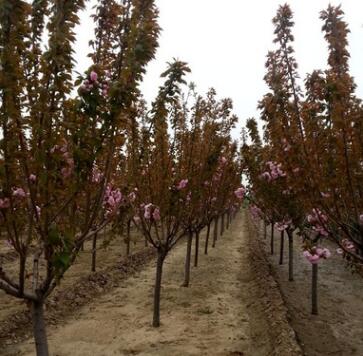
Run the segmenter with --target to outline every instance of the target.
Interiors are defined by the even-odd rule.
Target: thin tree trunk
[[[293,236],[291,231],[287,231],[288,236],[289,248],[289,281],[293,281],[294,280],[293,261],[294,256],[293,255]]]
[[[222,236],[224,234],[225,226],[225,215],[223,212],[221,222],[221,228],[220,235]]]
[[[230,216],[228,212],[226,215],[226,229],[229,230],[230,224]]]
[[[195,252],[194,267],[197,267],[198,265],[199,249],[199,231],[197,231],[195,235]]]
[[[312,264],[312,314],[314,315],[318,315],[318,271],[318,264]]]
[[[285,230],[281,231],[280,240],[280,255],[279,264],[281,265],[283,264],[284,250],[284,231]]]
[[[165,258],[165,253],[159,247],[158,252],[156,270],[156,276],[154,290],[154,295],[153,316],[153,327],[159,327],[160,325],[160,301],[161,289],[162,273],[163,265]]]
[[[214,226],[213,237],[213,241],[212,245],[213,249],[215,247],[218,236],[218,227],[219,217],[217,216],[214,221]]]
[[[263,221],[264,223],[264,239],[267,239],[267,224],[265,220]]]
[[[33,301],[31,305],[32,322],[33,326],[33,331],[36,349],[36,356],[49,356],[47,337],[46,333],[46,329],[44,317],[43,302],[37,302]]]
[[[190,278],[190,273],[191,255],[192,243],[193,233],[190,231],[188,235],[187,248],[185,264],[185,270],[184,281],[182,285],[183,287],[187,287],[189,286]]]
[[[126,245],[126,255],[129,256],[130,254],[130,233],[131,225],[131,221],[130,219],[127,223],[127,228]]]
[[[271,255],[274,255],[274,223],[272,223],[271,226],[271,238],[270,245],[271,251]]]
[[[207,231],[205,243],[205,250],[204,252],[206,256],[208,253],[209,238],[210,234],[210,227],[211,223],[209,222],[207,226]]]
[[[92,244],[92,262],[91,271],[94,272],[96,271],[96,262],[97,244],[97,234],[94,234]]]

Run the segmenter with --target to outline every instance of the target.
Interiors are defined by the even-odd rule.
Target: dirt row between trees
[[[330,355],[339,356],[363,356],[363,304],[362,300],[363,282],[362,276],[357,273],[353,274],[347,266],[341,256],[335,253],[336,245],[328,241],[324,241],[324,245],[332,251],[332,257],[319,263],[318,292],[319,316],[311,315],[311,264],[303,257],[301,248],[300,237],[295,235],[294,252],[294,282],[288,282],[287,238],[285,244],[284,265],[279,265],[280,234],[276,229],[275,233],[274,248],[275,252],[274,256],[270,256],[270,237],[271,229],[268,228],[267,240],[263,240],[263,230],[261,225],[259,232],[259,237],[256,241],[265,254],[269,264],[271,272],[278,283],[285,303],[288,308],[288,315],[290,323],[296,332],[299,342],[303,349],[305,355],[312,356]],[[253,235],[258,235],[255,229]]]
[[[96,273],[91,272],[92,241],[86,242],[84,250],[80,254],[76,262],[67,272],[65,277],[46,303],[46,316],[48,325],[54,325],[78,308],[94,298],[103,294],[118,285],[119,281],[126,278],[141,267],[154,256],[154,251],[145,247],[144,242],[138,231],[132,230],[131,255],[126,257],[126,247],[122,237],[118,236],[110,241],[101,236],[99,237],[96,261]],[[0,291],[0,345],[9,345],[20,342],[31,335],[31,318],[24,301],[15,299]],[[18,268],[15,258],[9,258],[10,254],[2,247],[5,264],[5,270],[15,275]],[[106,241],[108,246],[101,247]]]
[[[191,284],[189,288],[182,287],[185,252],[185,244],[181,243],[167,258],[163,273],[163,280],[161,310],[161,327],[157,329],[151,328],[152,308],[152,297],[155,272],[155,261],[151,262],[140,272],[121,282],[114,288],[100,297],[94,299],[84,306],[76,309],[64,322],[49,326],[48,332],[51,354],[60,356],[71,355],[159,355],[250,355],[254,356],[291,355],[301,355],[292,330],[286,320],[286,310],[275,282],[268,272],[268,265],[257,252],[254,239],[250,240],[247,221],[239,214],[228,231],[220,238],[215,249],[210,248],[208,256],[200,256],[199,266],[192,269]],[[34,342],[30,339],[22,343],[12,346],[5,350],[5,355],[34,355]]]

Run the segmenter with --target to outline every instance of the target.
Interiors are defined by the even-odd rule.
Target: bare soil
[[[302,255],[300,236],[295,236],[294,243],[295,274],[293,283],[288,281],[287,237],[285,241],[285,252],[284,265],[279,265],[279,255],[280,233],[275,230],[275,256],[270,255],[270,228],[268,228],[267,240],[263,240],[263,231],[261,226],[259,232],[261,245],[267,256],[271,270],[280,287],[283,298],[288,308],[289,320],[296,333],[305,355],[312,356],[330,355],[339,356],[363,356],[363,277],[357,273],[353,274],[340,255],[335,253],[337,246],[327,240],[323,244],[332,251],[332,257],[319,263],[318,289],[319,315],[315,316],[311,314],[311,265]]]
[[[96,297],[82,307],[75,309],[71,315],[55,325],[50,325],[48,331],[51,354],[59,356],[104,355],[156,355],[160,356],[181,355],[214,355],[289,356],[302,355],[294,333],[286,320],[287,310],[283,302],[277,285],[269,273],[267,261],[259,254],[246,219],[239,214],[228,231],[220,238],[215,249],[210,248],[208,256],[200,255],[199,266],[192,268],[191,283],[189,288],[182,287],[185,252],[185,244],[181,243],[170,253],[164,265],[161,310],[161,328],[151,328],[153,286],[155,273],[155,261],[149,263],[139,272],[120,282],[101,296]],[[34,341],[30,338],[23,342],[11,345],[3,350],[5,355],[34,355]],[[203,245],[205,232],[200,244]]]

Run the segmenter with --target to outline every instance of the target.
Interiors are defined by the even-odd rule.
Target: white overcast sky
[[[142,88],[144,96],[149,102],[153,100],[161,83],[159,76],[166,67],[166,62],[175,57],[188,63],[192,71],[187,80],[195,82],[200,93],[205,93],[210,87],[214,87],[220,97],[232,97],[234,104],[234,110],[240,120],[240,127],[248,117],[258,117],[257,103],[266,91],[263,79],[265,72],[265,58],[268,50],[273,48],[273,27],[271,22],[279,5],[287,2],[294,12],[295,28],[294,27],[296,57],[299,65],[299,71],[301,78],[313,70],[326,68],[327,48],[321,30],[322,24],[318,14],[330,4],[337,5],[341,4],[351,31],[349,38],[351,58],[350,63],[352,75],[356,78],[358,96],[363,97],[363,0],[291,0],[287,1],[269,0],[155,0],[160,12],[159,23],[162,29],[156,59],[150,63]],[[93,35],[93,27],[89,17],[91,5],[96,1],[91,0],[87,11],[82,14],[82,24],[77,30],[78,39],[76,49],[79,72],[85,70],[89,63],[84,59],[88,51],[88,41]]]

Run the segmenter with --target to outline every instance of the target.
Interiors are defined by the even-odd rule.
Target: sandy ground
[[[66,291],[74,285],[79,283],[80,279],[92,274],[91,271],[91,260],[92,242],[88,240],[85,244],[84,251],[80,252],[74,265],[66,272],[65,276],[60,285],[56,288],[55,292],[62,291]],[[110,240],[106,247],[102,245],[105,240],[101,235],[98,242],[96,271],[104,270],[116,263],[126,256],[126,245],[122,236]],[[0,289],[0,331],[1,329],[1,321],[5,320],[13,315],[22,311],[27,310],[25,303],[21,300],[16,299],[6,294]],[[1,244],[0,253],[5,256],[4,270],[10,275],[15,275],[18,269],[17,262],[14,258],[8,258],[9,254],[9,250],[5,244]],[[132,241],[130,246],[131,253],[140,252],[144,247],[144,241],[137,230],[133,229],[131,236]]]
[[[319,316],[311,315],[310,293],[311,287],[311,265],[302,255],[300,238],[295,235],[295,282],[288,282],[287,258],[287,240],[285,240],[285,263],[282,267],[278,263],[278,259],[280,236],[276,230],[275,245],[275,255],[268,258],[274,275],[280,286],[285,301],[288,307],[291,325],[295,330],[301,345],[306,355],[311,356],[331,355],[338,356],[363,356],[363,278],[358,274],[352,274],[341,257],[335,253],[337,247],[328,241],[323,244],[333,252],[333,256],[319,264]],[[269,256],[269,238],[267,238],[265,248]],[[259,234],[262,240],[262,228]],[[267,230],[269,237],[270,229]]]
[[[79,309],[63,325],[51,326],[48,330],[51,353],[58,356],[109,355],[156,355],[160,356],[181,355],[236,355],[267,356],[273,355],[286,356],[298,355],[294,345],[276,353],[275,342],[280,339],[273,337],[279,329],[290,334],[277,342],[282,344],[292,336],[288,324],[284,320],[283,303],[277,294],[274,298],[269,295],[270,288],[266,286],[266,279],[255,275],[254,263],[263,263],[257,257],[251,264],[249,240],[245,220],[239,215],[231,227],[219,241],[215,249],[210,248],[208,256],[200,255],[199,267],[192,269],[190,288],[181,287],[185,254],[185,244],[178,245],[168,257],[164,266],[161,311],[161,327],[157,329],[151,328],[152,304],[152,296],[155,270],[154,263],[150,263],[138,274],[131,277],[110,292]],[[34,346],[31,339],[8,350],[6,355],[34,355]],[[276,325],[271,329],[271,319]],[[274,311],[273,317],[267,315]]]

